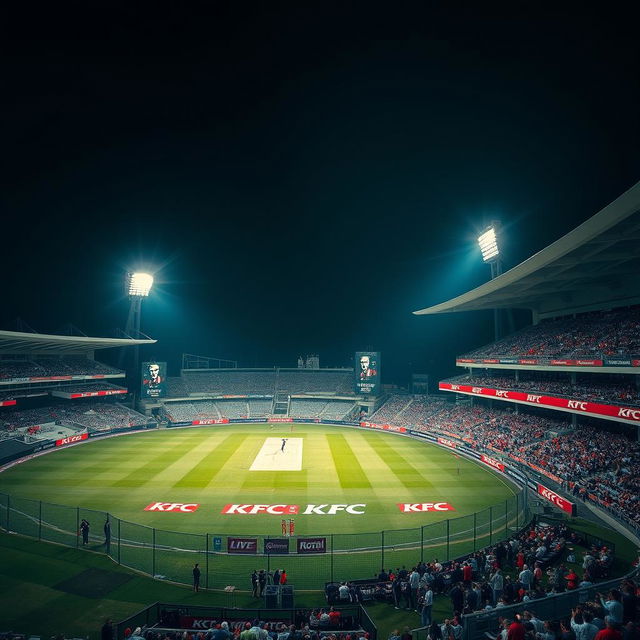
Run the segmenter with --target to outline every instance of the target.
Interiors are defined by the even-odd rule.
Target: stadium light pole
[[[500,224],[496,221],[492,221],[491,225],[485,229],[482,234],[479,235],[477,239],[482,255],[483,261],[489,264],[491,269],[491,280],[502,274],[502,262],[500,250]],[[499,309],[494,307],[494,340],[497,341],[500,337],[499,314]]]
[[[129,297],[130,303],[129,311],[125,333],[137,340],[140,338],[141,330],[141,314],[142,302],[144,298],[148,297],[152,287],[154,279],[151,274],[143,272],[128,272],[126,280],[126,291]],[[135,409],[138,394],[137,389],[136,377],[139,367],[139,345],[135,345],[134,350],[134,364],[132,377],[133,387],[133,408]]]

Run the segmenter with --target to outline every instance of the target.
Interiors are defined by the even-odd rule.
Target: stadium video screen
[[[141,377],[141,398],[161,398],[166,396],[166,362],[151,361],[142,364]]]
[[[355,388],[357,393],[374,395],[378,394],[380,386],[381,364],[380,352],[356,352],[355,357],[355,365],[354,369],[355,377]]]

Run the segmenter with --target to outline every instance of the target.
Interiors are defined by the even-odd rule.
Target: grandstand
[[[440,407],[430,415],[416,416],[417,428],[444,433],[479,448],[501,453],[552,480],[586,501],[604,507],[624,522],[640,525],[640,413],[637,408],[640,396],[640,282],[637,276],[640,262],[634,247],[640,232],[640,182],[590,219],[532,257],[488,283],[451,300],[414,312],[419,315],[497,308],[525,308],[531,311],[534,324],[512,335],[457,357],[456,364],[467,369],[466,375],[439,382],[440,390],[455,393],[459,402]],[[396,412],[389,420],[402,420],[401,398],[391,405]]]
[[[247,396],[267,396],[272,397],[278,393],[293,394],[353,395],[353,369],[285,369],[281,368],[265,369],[183,369],[180,378],[169,378],[169,397],[182,397],[196,395],[222,396],[226,395]]]
[[[113,431],[154,425],[154,421],[114,400],[127,398],[128,389],[113,382],[125,379],[125,372],[95,360],[95,353],[103,349],[152,344],[155,340],[141,340],[85,337],[0,331],[0,452],[0,460],[10,459],[17,452],[23,455],[35,446],[41,447],[43,442],[54,442],[76,433],[99,435]]]

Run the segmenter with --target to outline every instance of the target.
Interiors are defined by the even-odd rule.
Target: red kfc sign
[[[481,454],[480,458],[482,462],[495,469],[503,473],[504,473],[505,469],[504,464],[492,458],[485,455],[486,454]]]
[[[454,450],[457,446],[455,442],[446,438],[438,437],[437,440],[438,443],[445,446],[449,448],[454,448]]]
[[[88,439],[88,433],[85,433],[73,435],[57,440],[55,444],[56,447],[82,441]]]
[[[226,504],[220,513],[225,514],[255,515],[261,513],[275,515],[295,515],[299,513],[299,506],[295,505],[277,504],[273,505],[261,504]]]
[[[537,493],[550,502],[570,515],[574,516],[576,512],[576,504],[564,498],[552,490],[538,483],[537,486]]]

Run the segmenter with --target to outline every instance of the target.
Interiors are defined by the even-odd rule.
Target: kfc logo
[[[366,504],[355,504],[351,505],[343,504],[336,504],[332,505],[324,504],[319,505],[307,505],[307,506],[302,515],[335,515],[340,511],[342,511],[354,515],[361,515],[365,513]]]
[[[481,454],[481,461],[495,469],[500,471],[504,473],[505,467],[502,463],[498,461],[483,454]]]
[[[221,514],[233,514],[254,515],[262,513],[273,515],[296,515],[299,511],[298,505],[292,505],[278,504],[274,505],[258,504],[228,504],[223,507]]]
[[[482,394],[482,388],[478,387],[472,387],[472,393],[477,394]]]
[[[628,408],[620,408],[618,413],[618,417],[628,418],[635,420],[640,420],[640,410],[635,410]]]
[[[582,401],[569,400],[568,403],[568,408],[577,409],[581,409],[579,410],[586,411],[587,409],[587,403]]]
[[[171,512],[192,513],[196,511],[200,505],[197,503],[173,503],[155,502],[145,507],[144,511],[165,512]]]
[[[508,398],[508,391],[502,390],[496,390],[496,397],[501,397]]]
[[[451,390],[458,390],[460,389],[460,385],[452,384],[450,386]]]
[[[250,515],[263,514],[283,516],[296,515],[300,513],[300,509],[299,505],[288,505],[280,504],[276,505],[258,504],[228,504],[223,507],[221,513],[231,515],[235,514],[244,515]],[[344,512],[353,515],[362,515],[367,504],[322,504],[318,505],[308,504],[300,515],[335,515],[339,512]]]
[[[535,395],[527,394],[527,402],[536,403],[540,403],[541,397],[543,397],[539,395]]]
[[[537,493],[544,498],[570,515],[575,515],[576,505],[572,503],[548,488],[538,483],[537,488]]]
[[[401,513],[422,513],[427,512],[456,511],[449,503],[441,502],[436,503],[398,503],[397,505]]]
[[[88,439],[88,433],[81,433],[83,434],[78,434],[57,440],[56,441],[55,446],[62,446],[73,443],[82,441]]]
[[[456,448],[456,443],[451,440],[444,438],[438,437],[437,440],[438,443],[450,448]]]

